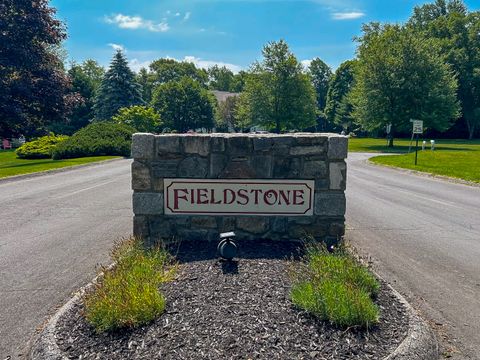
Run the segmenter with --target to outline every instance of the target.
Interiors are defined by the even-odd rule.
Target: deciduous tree
[[[58,134],[65,134],[70,135],[91,122],[94,118],[94,112],[93,108],[96,93],[101,83],[105,70],[94,60],[88,59],[80,64],[73,64],[68,71],[68,75],[70,79],[71,83],[70,93],[81,100],[76,103],[71,112],[62,122],[55,122],[48,126],[49,130]]]
[[[279,132],[292,129],[303,129],[315,125],[316,119],[316,101],[315,92],[309,76],[303,72],[303,68],[291,51],[285,41],[281,41],[268,43],[262,50],[263,60],[254,64],[251,69],[251,73],[246,78],[245,89],[240,99],[239,112],[243,122],[262,126]]]
[[[394,25],[381,25],[375,23],[364,26],[363,35],[359,40],[358,57],[358,63],[356,67],[356,78],[352,96],[354,103],[354,118],[367,130],[380,129],[391,123],[393,129],[407,131],[411,128],[410,119],[416,119],[424,120],[424,127],[439,130],[446,130],[458,114],[459,107],[456,98],[457,84],[454,73],[439,54],[438,45],[435,40],[424,38],[410,29]],[[393,147],[393,136],[390,143]]]
[[[409,21],[409,25],[427,37],[439,40],[440,52],[445,56],[445,60],[452,66],[458,80],[458,97],[461,103],[462,115],[465,121],[470,139],[474,136],[475,132],[479,130],[480,124],[480,11],[469,13],[462,0],[438,0],[433,3],[415,7],[414,14]]]
[[[158,132],[161,124],[161,118],[159,114],[152,108],[144,106],[130,106],[132,107],[124,108],[120,109],[116,115],[112,117],[112,120],[117,123],[127,125],[133,128],[139,132],[149,132],[153,133]]]
[[[55,16],[55,9],[49,6],[47,0],[30,1],[20,0],[1,0],[0,6],[0,137],[8,137],[23,134],[28,137],[43,132],[47,124],[53,121],[59,121],[65,117],[70,103],[67,94],[69,83],[60,60],[54,50],[59,47],[66,36],[63,24]]]
[[[185,61],[180,62],[173,59],[160,58],[154,61],[150,65],[150,80],[153,85],[154,86],[171,81],[178,81],[184,77],[188,77],[196,81],[206,87],[208,80],[208,75],[206,70],[197,68],[194,63]]]
[[[177,81],[170,81],[156,87],[153,94],[152,105],[160,114],[165,127],[181,132],[185,132],[192,129],[204,128],[208,129],[214,127],[214,107],[215,99],[213,95],[199,83],[189,77],[184,77]]]
[[[234,76],[233,72],[224,66],[220,67],[218,65],[214,65],[208,69],[209,87],[214,90],[224,91],[231,92],[233,91],[234,81]]]
[[[216,124],[219,128],[224,130],[229,131],[239,128],[240,126],[237,113],[238,102],[239,96],[229,96],[223,101],[219,102],[218,109],[216,113]]]

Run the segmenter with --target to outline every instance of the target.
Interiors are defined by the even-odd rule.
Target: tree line
[[[0,30],[0,137],[23,135],[33,137],[49,131],[60,134],[70,134],[94,121],[114,121],[128,124],[140,131],[173,131],[184,132],[201,128],[225,131],[243,131],[252,128],[278,132],[293,131],[339,131],[383,135],[388,126],[390,137],[409,134],[411,118],[423,120],[427,131],[436,135],[472,138],[480,133],[480,11],[470,12],[461,0],[437,0],[433,3],[415,7],[411,18],[404,24],[384,24],[373,22],[362,26],[362,35],[355,39],[357,46],[356,57],[343,63],[334,71],[320,58],[314,58],[306,68],[300,63],[284,40],[267,43],[262,50],[262,59],[253,63],[248,70],[235,74],[226,67],[214,66],[208,69],[197,68],[193,63],[160,58],[136,73],[129,68],[124,52],[116,52],[107,71],[91,58],[66,70],[61,58],[61,44],[66,36],[65,26],[55,18],[55,10],[48,5],[48,0],[29,2],[6,0],[0,4],[3,19]],[[230,92],[223,101],[217,102],[211,90]]]

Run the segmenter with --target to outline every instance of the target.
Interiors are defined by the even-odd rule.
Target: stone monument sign
[[[344,234],[347,138],[336,134],[300,133],[279,135],[271,134],[178,134],[158,135],[139,133],[133,135],[132,154],[132,175],[134,226],[134,235],[142,237],[151,242],[172,238],[202,241],[217,240],[220,232],[235,231],[238,239],[250,239],[293,240],[311,236],[319,240],[324,240],[329,237],[338,238]]]

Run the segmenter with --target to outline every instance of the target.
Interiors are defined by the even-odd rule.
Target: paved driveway
[[[458,349],[462,354],[453,353],[453,358],[480,359],[480,187],[461,185],[400,171],[366,164],[369,154],[350,153],[348,161],[347,198],[347,237],[363,254],[370,254],[379,272],[429,318],[434,326],[447,340],[445,346]]]
[[[130,178],[130,159],[111,162],[49,175],[13,181],[0,181],[0,360],[19,357],[23,348],[36,328],[55,310],[55,306],[62,305],[72,293],[94,276],[96,263],[109,263],[108,253],[115,240],[132,233],[132,220]]]

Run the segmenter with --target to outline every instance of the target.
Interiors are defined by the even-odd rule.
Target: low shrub
[[[112,121],[120,124],[124,124],[130,126],[134,128],[139,132],[147,132],[154,133],[158,131],[161,124],[160,116],[155,109],[144,106],[137,105],[125,108],[121,108],[116,115],[112,117]]]
[[[111,123],[112,122],[97,122],[91,124],[86,127],[81,129],[74,134],[66,141],[60,144],[54,150],[52,155],[54,159],[76,158],[80,157],[112,155],[126,156],[130,156],[131,146],[131,138],[135,130],[127,125]]]
[[[17,157],[25,159],[35,159],[48,158],[52,157],[52,153],[56,146],[62,142],[68,139],[68,136],[63,136],[47,135],[49,136],[44,136],[31,141],[24,144],[17,149],[16,152]]]
[[[377,307],[372,300],[378,293],[380,285],[373,275],[364,267],[353,259],[349,254],[342,252],[335,254],[320,248],[316,247],[308,250],[306,257],[306,263],[294,273],[295,277],[290,296],[293,303],[300,308],[316,316],[322,320],[326,320],[337,326],[346,327],[357,326],[367,328],[378,322],[379,313]]]
[[[103,274],[93,290],[88,292],[84,297],[85,313],[86,319],[98,333],[127,327],[135,327],[149,322],[164,312],[165,306],[165,298],[158,289],[161,284],[172,279],[176,268],[167,252],[159,248],[146,249],[140,240],[130,239],[116,246],[112,253],[112,257],[115,262],[114,269],[103,269]]]

